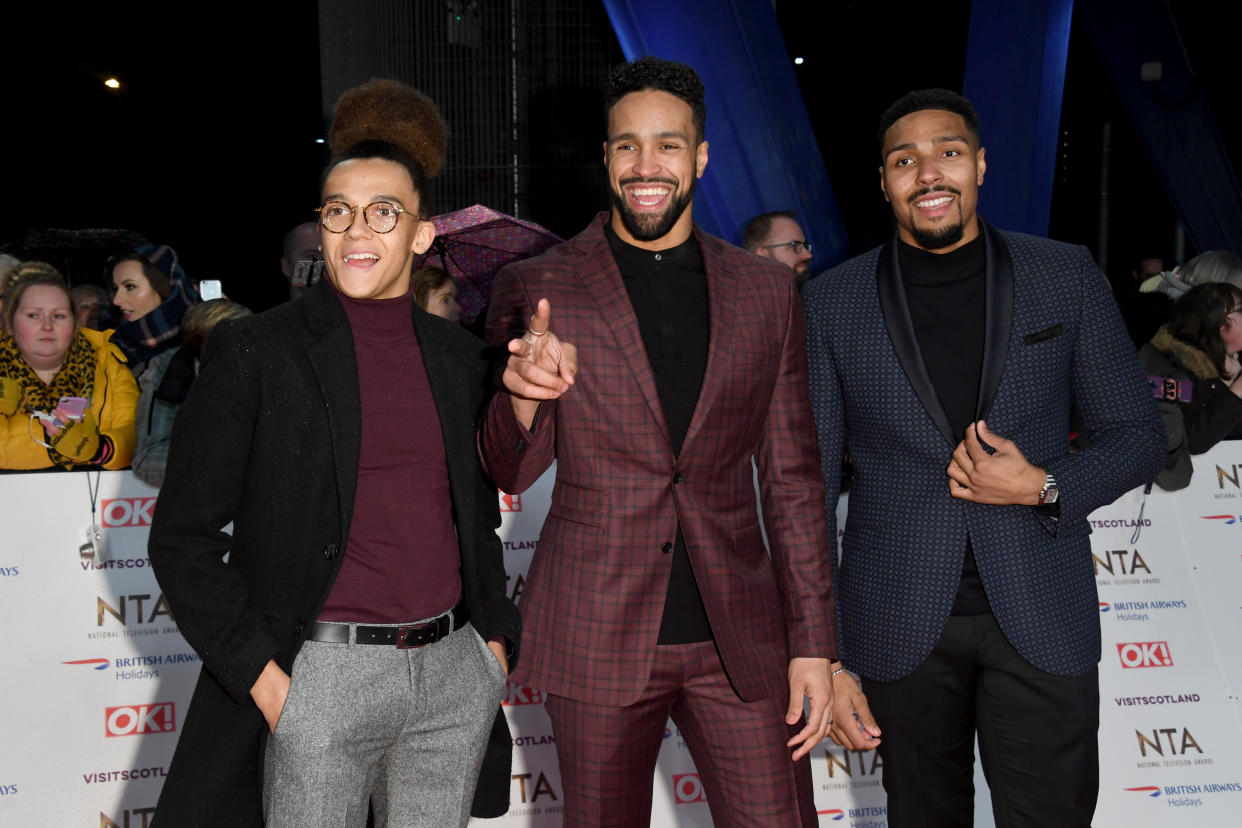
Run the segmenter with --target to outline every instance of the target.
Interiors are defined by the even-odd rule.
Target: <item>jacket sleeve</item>
[[[1152,481],[1164,465],[1167,452],[1165,439],[1149,386],[1123,324],[1105,277],[1098,270],[1085,247],[1080,250],[1081,264],[1075,269],[1079,298],[1079,325],[1069,376],[1072,399],[1081,416],[1088,445],[1080,452],[1066,453],[1043,464],[1056,480],[1060,491],[1059,527],[1071,526],[1129,490]]]
[[[809,396],[817,433],[820,466],[824,484],[824,501],[822,505],[827,523],[827,556],[831,571],[834,597],[838,595],[839,563],[837,509],[841,491],[841,471],[845,450],[846,425],[843,399],[832,352],[828,342],[826,327],[829,323],[822,287],[827,282],[812,282],[804,292],[807,355],[809,370]]]
[[[113,453],[103,467],[110,470],[122,469],[130,465],[136,442],[135,417],[139,396],[138,386],[119,349],[114,345],[108,344],[101,356],[102,370],[96,373],[103,381],[101,389],[97,383],[92,399],[102,436],[107,437],[112,444]]]
[[[1182,414],[1187,447],[1189,454],[1204,454],[1222,440],[1227,438],[1242,421],[1242,400],[1219,380],[1196,383],[1194,394],[1205,394],[1205,399],[1201,402],[1197,400],[1182,406]]]
[[[206,668],[238,703],[249,703],[249,690],[269,660],[281,653],[281,645],[251,597],[242,573],[245,561],[223,560],[233,547],[232,536],[224,530],[240,512],[260,395],[254,361],[264,358],[248,340],[246,327],[225,321],[210,336],[201,363],[201,369],[175,421],[163,488],[157,501],[147,549],[156,576],[174,614],[181,633],[202,658]]]
[[[507,342],[524,334],[533,306],[515,268],[504,268],[494,284],[487,324],[487,344],[495,362],[496,392],[487,407],[478,435],[478,449],[484,468],[500,489],[511,494],[522,492],[535,482],[550,466],[555,457],[556,420],[557,408],[556,401],[544,401],[540,406],[531,430],[519,423],[513,411],[509,394],[499,381],[508,357]]]
[[[1188,487],[1193,471],[1183,417],[1183,407],[1176,402],[1157,398],[1156,404],[1166,439],[1166,455],[1164,467],[1156,476],[1154,481],[1162,490],[1175,491]],[[1140,364],[1148,377],[1162,377],[1177,374],[1178,378],[1187,379],[1182,372],[1171,371],[1172,365],[1148,342],[1139,351]]]
[[[837,658],[836,625],[830,559],[833,554],[823,509],[825,499],[814,424],[809,403],[805,330],[801,304],[790,281],[784,339],[776,381],[759,448],[755,457],[765,526],[778,585],[781,590],[790,657]]]

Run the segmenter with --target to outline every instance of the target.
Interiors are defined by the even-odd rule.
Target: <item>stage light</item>
[[[119,80],[114,77],[109,77],[104,81],[104,85],[109,88],[115,90],[120,88],[120,84]]]

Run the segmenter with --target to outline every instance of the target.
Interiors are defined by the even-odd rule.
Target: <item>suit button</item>
[[[323,553],[324,558],[328,560],[334,560],[339,554],[338,544],[330,543],[324,546]]]
[[[678,484],[684,480],[685,476],[679,472],[674,472],[672,479],[673,484]]]
[[[670,542],[665,541],[661,546],[661,551],[666,554],[670,553],[674,545]]]
[[[517,438],[514,443],[513,448],[515,453],[521,453],[526,446],[525,440],[521,438]]]
[[[295,637],[300,637],[304,629],[303,621],[298,620],[295,625],[294,631]]]

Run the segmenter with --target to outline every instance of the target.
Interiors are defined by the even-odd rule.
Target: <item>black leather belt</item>
[[[386,626],[377,626],[336,622],[315,622],[310,625],[307,639],[327,643],[350,643],[351,625],[354,630],[354,643],[361,644],[394,646],[399,649],[419,648],[437,642],[465,625],[469,620],[469,610],[460,602],[453,610],[428,621],[408,625]]]

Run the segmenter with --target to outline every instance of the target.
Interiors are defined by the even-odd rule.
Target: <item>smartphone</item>
[[[221,281],[217,280],[203,280],[199,282],[198,289],[200,297],[203,301],[223,298],[222,287]]]
[[[89,402],[86,398],[78,397],[62,396],[59,401],[53,413],[62,421],[79,421],[83,418]]]

